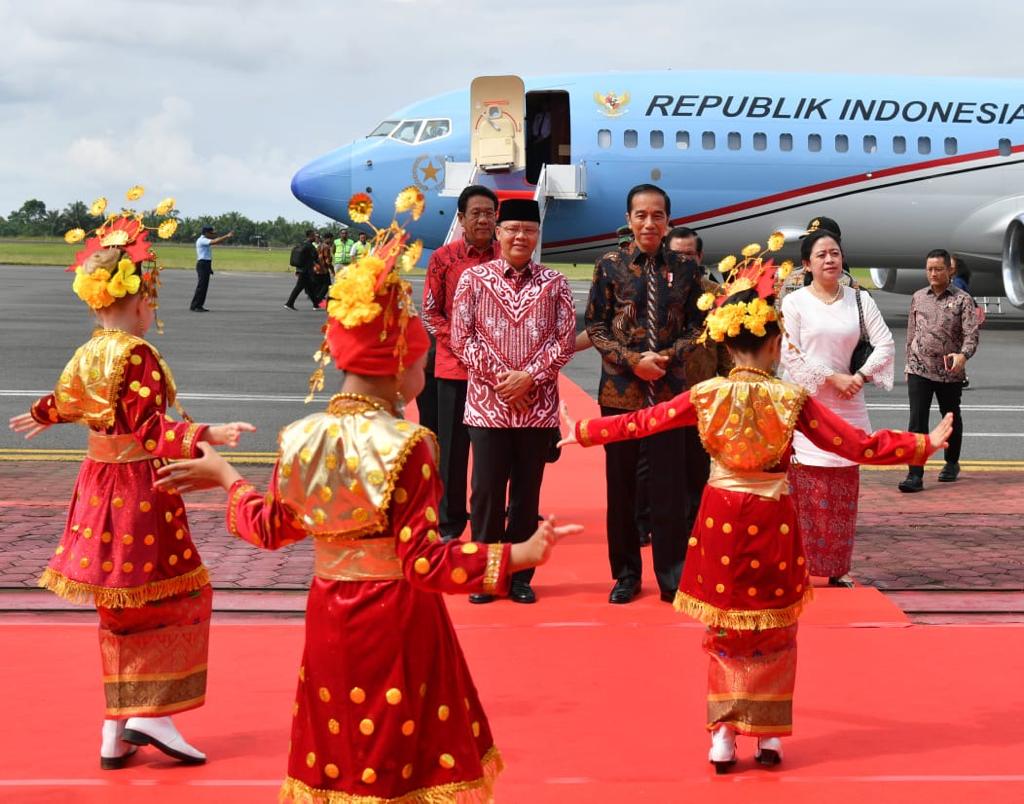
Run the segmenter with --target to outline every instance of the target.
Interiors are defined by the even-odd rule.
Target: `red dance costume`
[[[671,428],[695,426],[712,460],[712,469],[692,535],[675,607],[708,626],[704,647],[710,657],[707,728],[727,724],[743,735],[786,736],[792,731],[792,700],[796,666],[796,632],[798,615],[812,594],[795,510],[786,481],[794,428],[807,436],[815,445],[862,464],[923,464],[931,450],[925,435],[882,430],[870,435],[852,426],[809,397],[804,389],[756,370],[735,368],[728,378],[713,378],[668,401],[629,414],[580,421],[575,436],[584,447],[651,435]]]
[[[173,491],[154,491],[155,472],[167,459],[192,458],[207,425],[173,421],[164,414],[176,395],[172,373],[155,348],[144,340],[119,330],[97,330],[89,341],[77,350],[61,375],[54,392],[38,400],[31,408],[32,417],[42,424],[75,423],[89,427],[88,451],[75,485],[64,534],[38,584],[75,603],[95,603],[100,617],[100,636],[107,718],[169,715],[199,706],[204,702],[211,594],[208,575],[192,542],[181,496]]]
[[[331,400],[328,410],[293,423],[282,431],[280,452],[265,496],[243,480],[231,486],[227,514],[228,531],[262,548],[276,549],[312,535],[315,540],[315,569],[307,605],[305,645],[294,706],[287,778],[281,791],[281,800],[299,802],[384,802],[489,801],[502,762],[440,593],[506,592],[509,546],[439,541],[437,507],[442,491],[435,467],[436,442],[429,430],[397,418],[382,399],[341,393]]]

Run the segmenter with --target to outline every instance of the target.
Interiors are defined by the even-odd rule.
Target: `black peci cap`
[[[531,199],[524,199],[508,198],[501,201],[498,213],[497,222],[499,224],[509,221],[531,222],[540,223],[540,211],[538,202]]]

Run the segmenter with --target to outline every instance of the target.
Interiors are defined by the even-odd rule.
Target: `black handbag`
[[[855,290],[859,322],[860,334],[860,338],[853,351],[851,356],[850,367],[850,373],[854,374],[863,367],[874,350],[874,348],[869,339],[865,329],[862,305],[860,296],[861,292],[860,288]]]

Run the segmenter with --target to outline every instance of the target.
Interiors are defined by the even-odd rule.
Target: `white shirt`
[[[829,306],[816,297],[808,286],[787,294],[782,303],[784,335],[781,364],[784,379],[804,386],[817,401],[824,404],[850,424],[870,433],[871,429],[863,391],[848,399],[841,398],[825,380],[834,373],[850,374],[850,359],[861,335],[856,299],[858,291],[843,286],[841,298]],[[875,384],[887,390],[892,390],[895,346],[892,335],[871,295],[862,291],[860,295],[866,332],[874,350],[860,371]],[[842,467],[856,464],[818,448],[797,431],[793,439],[795,458],[800,463],[816,466]]]
[[[212,260],[212,242],[210,238],[202,234],[195,242],[196,248],[197,260]]]

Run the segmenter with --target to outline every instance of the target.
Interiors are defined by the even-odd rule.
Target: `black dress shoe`
[[[664,590],[660,592],[660,597],[661,601],[669,603],[674,603],[676,595],[676,591],[664,591]]]
[[[482,593],[475,593],[470,595],[469,596],[469,602],[475,604],[484,604],[492,602],[497,599],[495,595]]]
[[[283,307],[290,310],[295,311],[296,309],[293,305],[285,304],[284,303]]]
[[[904,480],[899,483],[898,487],[901,492],[907,493],[911,493],[923,491],[924,487],[923,482],[923,478],[912,474],[907,476]]]
[[[641,547],[649,546],[652,542],[652,538],[649,531],[644,531],[639,534],[639,543]]]
[[[510,600],[518,603],[529,604],[535,603],[537,599],[535,593],[527,582],[521,582],[511,584],[509,596]]]
[[[947,462],[939,474],[937,478],[939,482],[952,482],[957,480],[960,472],[960,467],[958,463],[951,463]]]
[[[854,588],[854,581],[847,575],[841,576],[830,576],[828,579],[828,586],[832,587],[847,588]]]
[[[627,604],[631,602],[639,596],[641,588],[640,579],[628,578],[617,580],[609,596],[609,603],[614,604]]]

